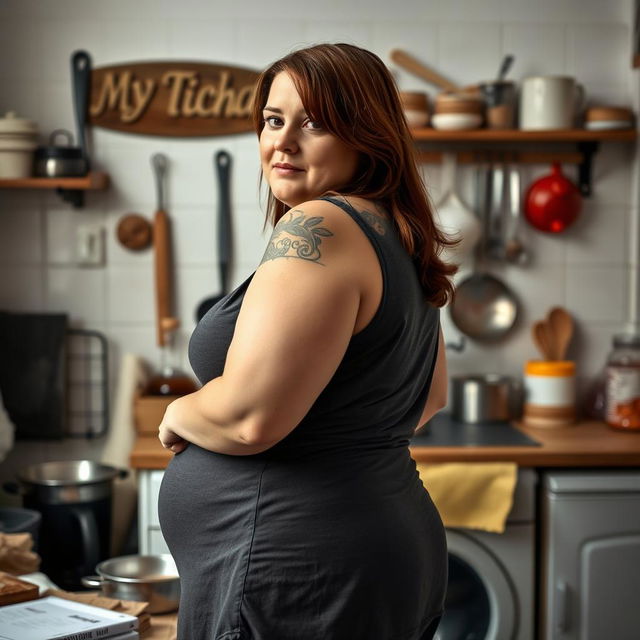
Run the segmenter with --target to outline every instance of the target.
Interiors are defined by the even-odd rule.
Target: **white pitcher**
[[[575,118],[584,98],[584,90],[572,77],[564,76],[537,76],[524,79],[521,86],[519,114],[520,119],[519,124],[521,130],[547,130],[570,129],[574,127]]]

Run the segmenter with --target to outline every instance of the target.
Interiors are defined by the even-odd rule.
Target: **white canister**
[[[524,79],[521,84],[519,114],[519,127],[523,130],[549,130],[570,129],[574,127],[575,117],[583,101],[584,95],[583,88],[572,77],[564,76],[538,76]]]
[[[14,112],[8,112],[4,117],[0,117],[0,178],[22,178],[31,177],[33,170],[33,156],[37,143],[38,130],[34,122],[17,116]]]
[[[575,363],[571,361],[551,361],[533,360],[526,362],[524,369],[524,394],[523,421],[527,426],[552,428],[566,426],[576,421]]]

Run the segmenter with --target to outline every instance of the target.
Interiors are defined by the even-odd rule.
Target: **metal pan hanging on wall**
[[[495,342],[505,337],[515,325],[519,311],[519,303],[517,297],[509,287],[500,279],[488,272],[485,267],[486,253],[489,237],[492,208],[498,210],[503,189],[496,189],[495,179],[501,184],[501,174],[496,174],[489,168],[480,168],[477,173],[477,198],[484,230],[484,239],[477,245],[472,274],[458,285],[449,307],[449,311],[452,322],[464,334],[477,342]]]

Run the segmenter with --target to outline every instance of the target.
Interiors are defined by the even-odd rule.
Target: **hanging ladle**
[[[520,182],[520,173],[517,164],[512,164],[509,168],[509,189],[510,225],[508,229],[508,237],[505,243],[504,252],[506,260],[512,263],[523,265],[527,264],[530,259],[530,255],[518,234],[521,213]]]

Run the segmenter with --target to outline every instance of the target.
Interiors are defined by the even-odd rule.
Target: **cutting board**
[[[22,580],[4,572],[0,572],[0,606],[36,599],[39,597],[39,589],[37,585]]]

